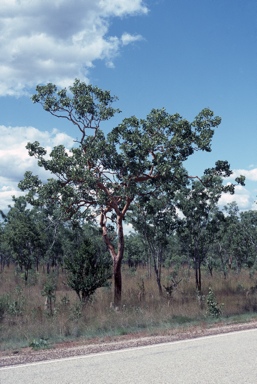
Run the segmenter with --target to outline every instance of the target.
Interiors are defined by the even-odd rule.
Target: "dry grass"
[[[123,276],[123,306],[118,311],[110,307],[112,296],[111,288],[103,288],[98,290],[91,304],[82,309],[75,294],[67,288],[63,282],[66,277],[59,273],[53,317],[49,315],[44,307],[45,299],[41,293],[46,276],[42,271],[37,275],[32,276],[30,284],[25,286],[21,276],[16,275],[13,268],[6,268],[0,276],[0,349],[15,348],[36,344],[43,346],[55,342],[82,337],[86,338],[119,335],[145,330],[152,335],[158,328],[166,329],[183,325],[194,322],[208,321],[206,302],[206,297],[210,285],[215,295],[218,303],[223,303],[222,317],[234,316],[246,313],[250,314],[257,311],[257,292],[249,290],[256,285],[256,279],[250,278],[248,271],[243,271],[238,275],[231,271],[227,279],[217,272],[211,278],[207,273],[203,272],[203,298],[196,295],[193,271],[182,270],[178,279],[182,279],[172,297],[159,296],[154,274],[150,278],[146,269],[139,269],[133,272],[124,267]],[[163,283],[167,285],[169,272],[164,270]],[[8,307],[1,316],[1,304],[8,302]]]

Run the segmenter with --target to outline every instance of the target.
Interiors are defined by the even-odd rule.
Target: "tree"
[[[163,265],[166,251],[169,243],[169,238],[177,225],[176,220],[176,213],[173,200],[171,200],[167,194],[157,196],[159,199],[152,197],[143,205],[134,203],[132,212],[129,216],[129,219],[135,230],[141,235],[144,246],[148,253],[153,264],[157,284],[160,297],[163,294],[161,278]]]
[[[46,270],[48,275],[50,274],[50,270],[58,268],[62,264],[63,254],[63,246],[62,246],[64,234],[64,223],[62,219],[62,215],[60,211],[54,206],[49,207],[34,207],[34,221],[35,225],[38,229],[41,235],[41,252],[43,256],[41,260],[46,266]]]
[[[220,233],[218,247],[218,249],[224,274],[226,278],[228,268],[234,268],[238,273],[243,266],[247,266],[253,273],[256,268],[257,233],[257,213],[254,211],[250,211],[240,212],[236,202],[232,202],[224,207],[225,215],[225,219],[220,229]]]
[[[8,246],[6,243],[5,233],[4,230],[5,230],[4,226],[4,222],[0,222],[0,272],[2,272],[4,270],[5,264],[9,262],[10,260],[10,249],[9,251]],[[0,213],[1,215],[1,211]]]
[[[137,233],[133,232],[128,235],[125,236],[125,246],[124,261],[128,264],[129,268],[133,268],[135,269],[140,265],[146,265],[147,263],[147,254],[144,248],[144,245],[141,236]]]
[[[6,223],[4,227],[4,233],[5,241],[15,262],[24,273],[25,284],[27,283],[29,270],[30,271],[36,263],[36,259],[41,255],[41,234],[36,225],[35,224],[33,211],[28,208],[24,197],[17,198],[13,197],[14,205],[9,211],[5,219]]]
[[[201,271],[201,266],[207,258],[210,247],[213,244],[216,234],[219,230],[219,222],[223,217],[222,213],[217,210],[217,205],[222,193],[228,192],[234,194],[235,184],[223,185],[223,178],[231,176],[232,172],[227,162],[222,162],[218,161],[215,168],[206,169],[204,176],[199,180],[192,180],[189,187],[178,193],[177,198],[177,204],[184,217],[181,219],[179,231],[180,236],[183,247],[187,252],[190,258],[193,260],[195,272],[196,290],[201,293],[202,284]],[[236,178],[236,183],[244,184],[244,177]]]
[[[163,109],[153,109],[145,119],[139,119],[134,116],[125,119],[106,136],[100,128],[100,124],[114,116],[119,111],[111,106],[116,99],[108,91],[104,91],[75,79],[74,85],[66,89],[59,90],[52,84],[37,87],[37,92],[32,98],[33,102],[41,104],[45,110],[54,116],[69,120],[78,130],[80,138],[76,140],[73,148],[69,151],[62,146],[54,147],[50,154],[37,142],[27,144],[29,155],[37,158],[39,166],[51,172],[53,177],[44,182],[30,172],[26,172],[24,179],[19,185],[21,189],[29,191],[27,197],[30,204],[57,203],[65,211],[67,218],[75,220],[78,216],[91,217],[99,217],[102,234],[113,260],[114,294],[114,305],[120,305],[122,288],[121,265],[124,252],[124,238],[123,223],[132,202],[147,200],[151,194],[166,193],[171,197],[187,179],[187,174],[182,166],[183,162],[197,150],[209,151],[214,130],[220,123],[221,119],[208,109],[203,109],[192,123],[184,119],[178,114],[171,115]],[[117,235],[117,247],[111,240],[108,229],[109,220],[116,223]]]
[[[257,256],[256,258],[257,252],[257,212],[252,210],[249,211],[241,212],[240,213],[240,219],[242,227],[242,231],[246,250],[246,263],[247,267],[253,271],[251,272],[255,272],[257,268]]]

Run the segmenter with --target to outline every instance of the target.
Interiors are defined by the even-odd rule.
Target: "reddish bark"
[[[124,236],[123,223],[124,217],[131,203],[132,199],[127,198],[124,207],[122,211],[119,209],[117,201],[113,200],[109,207],[103,210],[100,217],[100,225],[102,229],[102,233],[104,241],[109,251],[113,261],[113,274],[114,292],[114,296],[113,300],[115,306],[120,306],[121,302],[122,290],[122,275],[121,271],[122,261],[124,253]],[[112,210],[114,210],[116,214],[116,220],[118,239],[117,252],[115,249],[108,234],[107,225],[106,227],[107,219],[107,213]]]

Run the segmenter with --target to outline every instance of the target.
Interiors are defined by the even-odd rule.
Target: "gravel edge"
[[[99,339],[87,340],[76,342],[69,342],[57,344],[50,349],[40,350],[36,351],[31,348],[25,348],[20,350],[0,352],[0,367],[3,367],[19,365],[30,363],[53,360],[109,351],[114,351],[123,349],[157,344],[206,336],[226,333],[257,328],[257,321],[252,321],[247,323],[231,324],[226,325],[220,324],[216,324],[207,328],[206,325],[190,326],[183,329],[179,328],[166,331],[161,334],[150,336],[146,334],[138,334],[113,337],[113,338],[108,337]]]

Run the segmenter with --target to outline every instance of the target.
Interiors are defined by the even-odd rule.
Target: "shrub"
[[[88,239],[85,239],[79,248],[75,251],[73,255],[65,258],[64,263],[67,274],[67,285],[74,290],[83,304],[87,303],[95,292],[96,289],[107,285],[107,281],[111,276],[111,263],[109,254],[105,253]]]
[[[208,309],[207,314],[212,317],[214,318],[218,318],[220,317],[222,313],[221,309],[223,305],[224,304],[219,304],[217,303],[215,295],[211,287],[210,286],[206,299],[207,307]]]
[[[56,293],[57,285],[54,276],[49,276],[45,283],[41,292],[42,296],[46,297],[45,308],[48,312],[50,316],[53,316],[54,312],[54,305],[56,298]]]

